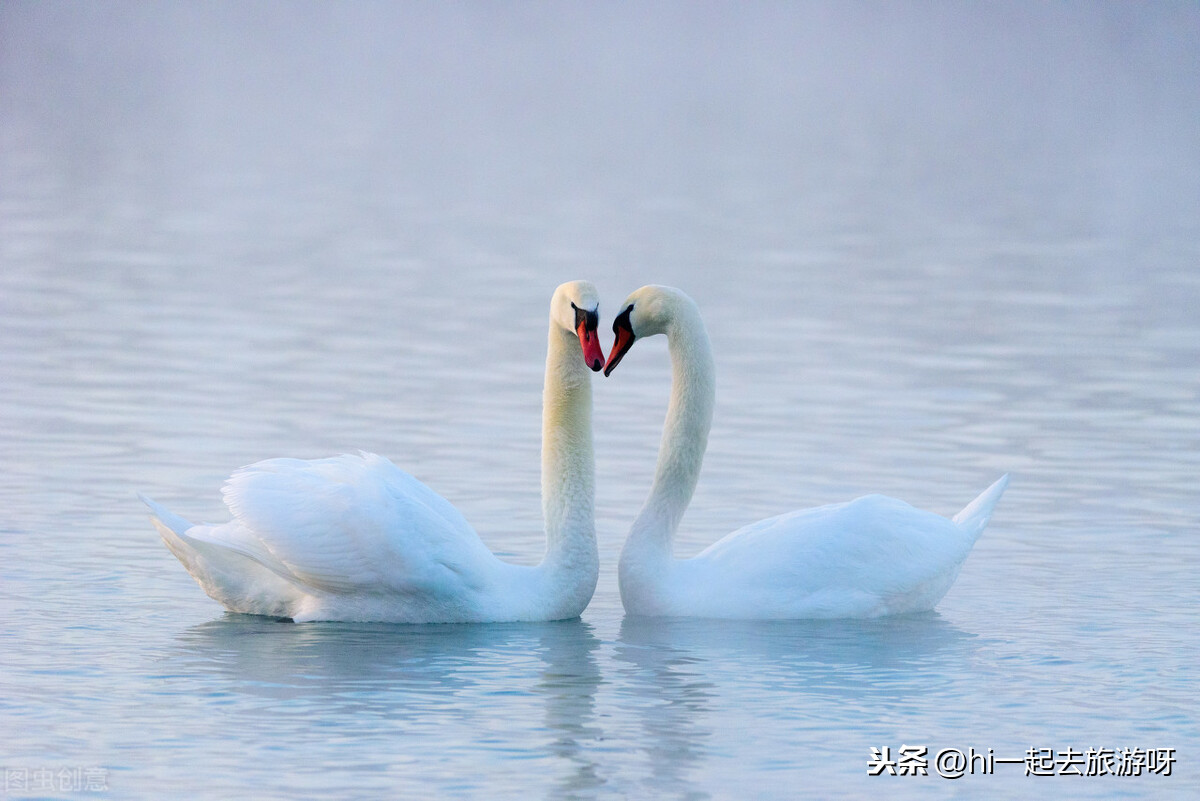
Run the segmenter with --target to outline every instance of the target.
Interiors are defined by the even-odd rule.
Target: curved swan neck
[[[566,331],[552,320],[550,326],[543,397],[542,457],[542,501],[548,550],[542,564],[546,568],[597,571],[598,558],[594,524],[594,462],[591,425],[592,399],[590,375],[580,352],[579,340],[573,332]]]
[[[672,366],[672,389],[661,440],[654,481],[649,497],[634,523],[625,549],[645,549],[662,557],[670,557],[673,537],[694,492],[701,469],[715,402],[715,370],[709,339],[698,309],[690,299],[682,296],[675,302],[670,321],[665,329]]]

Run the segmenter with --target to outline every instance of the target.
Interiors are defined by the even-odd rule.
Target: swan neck
[[[558,575],[565,587],[575,583],[577,592],[587,589],[588,599],[594,589],[598,562],[594,523],[594,463],[591,419],[592,415],[591,377],[582,357],[577,336],[552,322],[550,327],[543,398],[542,462],[542,500],[547,546],[543,570]],[[586,577],[577,574],[591,572],[590,590]]]
[[[672,368],[672,387],[651,492],[632,529],[627,547],[647,549],[666,557],[670,557],[672,541],[693,494],[700,474],[715,402],[715,371],[709,338],[698,311],[690,302],[678,310],[666,331]]]

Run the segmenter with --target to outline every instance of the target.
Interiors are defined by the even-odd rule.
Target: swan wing
[[[873,495],[847,502],[793,512],[756,522],[734,532],[699,554],[697,559],[718,567],[723,575],[739,577],[745,584],[768,593],[784,593],[798,597],[831,592],[852,592],[883,598],[902,593],[955,569],[967,557],[974,540],[948,519],[885,496]]]
[[[364,453],[317,460],[269,459],[238,470],[225,484],[222,494],[235,519],[228,525],[195,531],[207,541],[240,552],[297,584],[332,593],[395,591],[405,593],[461,592],[482,582],[490,563],[497,561],[460,513],[445,499],[383,457]]]

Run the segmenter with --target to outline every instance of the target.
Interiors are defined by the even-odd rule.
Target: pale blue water
[[[5,797],[378,798],[1190,797],[1199,792],[1200,521],[1200,15],[1194,6],[660,5],[639,7],[5,3],[0,9],[0,752]],[[420,627],[291,623],[224,614],[162,546],[133,493],[141,489],[193,519],[222,519],[219,484],[233,468],[269,456],[319,457],[360,448],[382,452],[454,501],[497,553],[529,564],[541,554],[537,442],[547,299],[556,283],[584,276],[599,284],[606,324],[627,292],[648,281],[680,285],[700,302],[717,352],[719,403],[702,479],[677,550],[687,556],[746,521],[877,491],[950,515],[1005,471],[1014,481],[954,587],[934,614],[869,622],[726,623],[624,619],[614,577],[619,544],[648,487],[668,386],[664,343],[640,343],[611,379],[595,379],[601,586],[582,619],[543,625]],[[950,781],[936,776],[931,757],[947,747],[1021,759],[1028,749],[1176,749],[1172,775],[1027,777],[1022,764]],[[867,776],[872,748],[927,747],[930,776]]]

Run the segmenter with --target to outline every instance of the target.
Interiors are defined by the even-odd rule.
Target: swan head
[[[594,285],[590,281],[579,280],[562,284],[556,289],[551,302],[551,320],[564,330],[573,333],[578,337],[582,350],[585,363],[591,371],[598,371],[603,367],[604,357],[598,335],[599,311],[599,296]]]
[[[604,369],[605,377],[612,372],[637,339],[658,334],[665,334],[683,310],[695,311],[695,303],[682,291],[669,286],[647,285],[630,294],[621,305],[621,310],[613,322],[614,342]]]

